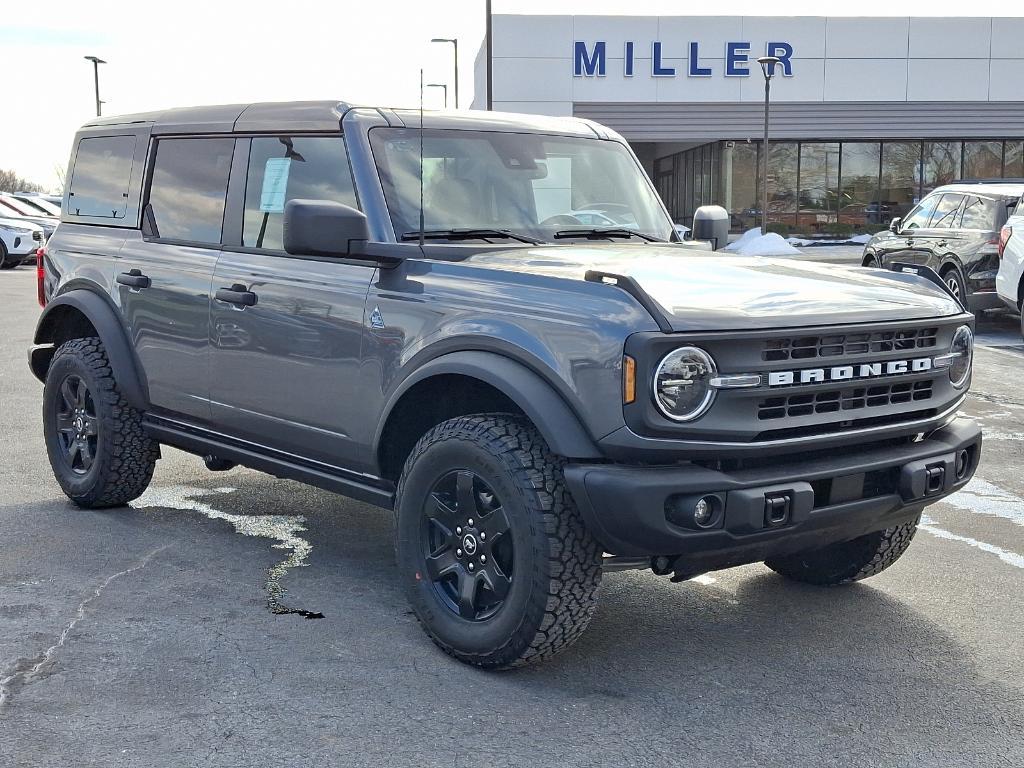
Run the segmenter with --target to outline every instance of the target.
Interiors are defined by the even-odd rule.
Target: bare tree
[[[40,192],[44,191],[44,186],[20,177],[14,170],[0,169],[0,191],[15,192],[19,191],[32,192]]]

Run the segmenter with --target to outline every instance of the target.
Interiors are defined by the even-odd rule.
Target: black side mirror
[[[357,257],[370,237],[366,215],[351,207],[334,201],[294,199],[287,202],[284,213],[283,238],[285,251],[293,255],[338,257]]]
[[[900,231],[900,227],[902,223],[902,219],[900,217],[896,217],[891,220],[889,226],[889,230],[894,233],[898,234]]]

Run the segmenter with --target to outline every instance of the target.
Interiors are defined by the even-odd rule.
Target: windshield
[[[39,199],[15,198],[24,206],[33,209],[33,215],[60,216],[60,209],[45,200]]]
[[[516,235],[552,242],[565,242],[564,238],[600,230],[616,232],[618,237],[643,237],[667,240],[672,236],[672,226],[647,179],[629,151],[619,142],[534,134],[433,129],[423,130],[423,177],[424,229],[440,236],[450,230],[481,230],[474,239]],[[376,128],[370,132],[372,148],[397,239],[408,239],[419,230],[420,187],[419,174],[420,138],[418,129]]]

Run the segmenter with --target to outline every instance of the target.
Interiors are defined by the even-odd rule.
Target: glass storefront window
[[[1024,178],[1024,142],[1020,141],[1005,141],[1004,166],[1003,176],[1007,178]]]
[[[797,207],[798,185],[798,151],[799,145],[795,142],[769,142],[768,161],[768,222],[786,225],[791,228],[794,224]]]
[[[800,149],[800,187],[798,205],[797,227],[800,232],[810,234],[822,231],[829,231],[838,221],[839,187],[839,165],[840,143],[803,143]]]
[[[960,177],[962,143],[957,141],[948,141],[944,142],[923,142],[923,159],[921,177],[921,195],[926,195],[935,188],[948,183]]]
[[[759,148],[757,144],[742,142],[728,142],[722,149],[722,184],[720,202],[730,214],[731,228],[745,230],[759,225],[759,206],[758,199],[760,179]]]
[[[1002,176],[1002,141],[978,141],[976,142],[964,142],[963,167],[963,177],[972,179],[993,178],[998,178]]]
[[[865,226],[874,225],[871,229],[876,229],[881,225],[887,225],[892,216],[880,205],[879,190],[880,144],[876,142],[847,142],[842,144],[841,155],[841,170],[842,174],[839,213],[839,222],[852,225],[855,231],[861,231]]]
[[[882,146],[882,158],[880,184],[880,212],[884,217],[880,223],[885,223],[892,218],[905,216],[918,201],[921,154],[921,142],[885,142]]]

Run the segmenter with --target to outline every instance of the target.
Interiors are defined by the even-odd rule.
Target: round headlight
[[[963,387],[970,375],[972,365],[973,347],[973,334],[970,328],[966,325],[958,328],[953,337],[950,350],[951,362],[948,370],[950,379],[954,386],[958,388]]]
[[[653,385],[653,394],[656,405],[665,416],[674,421],[683,422],[695,419],[704,413],[712,402],[715,393],[709,384],[717,369],[713,359],[701,349],[687,346],[676,349],[666,355],[656,368]]]

